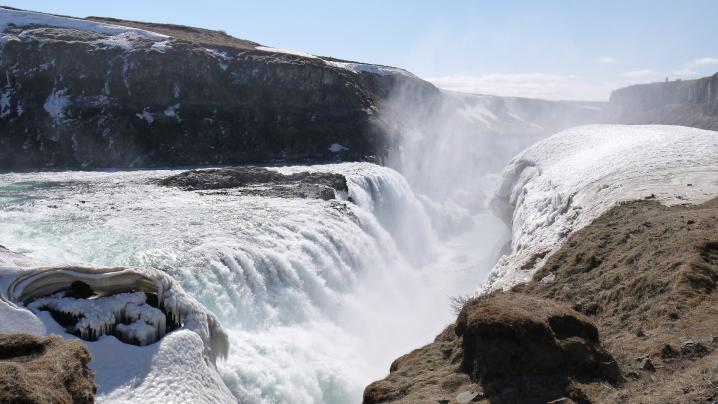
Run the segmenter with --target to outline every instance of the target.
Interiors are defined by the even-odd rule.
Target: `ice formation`
[[[639,126],[617,125],[590,125],[565,130],[538,143],[516,156],[505,168],[491,203],[493,210],[512,226],[511,254],[499,260],[481,290],[485,291],[509,287],[520,282],[528,281],[534,273],[571,233],[587,225],[620,201],[649,198],[668,205],[703,202],[718,195],[718,132],[677,126],[657,125]],[[541,257],[530,270],[519,270],[534,257]]]
[[[96,380],[99,386],[98,400],[125,402],[141,399],[147,402],[231,402],[235,400],[219,376],[214,362],[220,357],[226,357],[229,351],[228,338],[215,316],[189,295],[169,276],[157,270],[133,268],[99,268],[75,266],[47,267],[0,247],[0,332],[25,332],[37,335],[58,334],[71,338],[78,336],[85,340],[93,358],[90,365],[96,373]],[[138,382],[137,375],[144,375]]]

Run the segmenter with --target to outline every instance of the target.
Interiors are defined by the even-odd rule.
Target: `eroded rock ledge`
[[[27,334],[0,334],[0,403],[35,403],[74,404],[93,403],[97,387],[94,382],[94,373],[88,366],[91,359],[90,354],[79,340],[66,340],[59,336],[37,337]]]
[[[530,282],[516,286],[509,292],[501,292],[468,301],[463,307],[456,322],[443,331],[434,342],[395,360],[387,377],[368,386],[364,396],[364,403],[395,402],[450,403],[462,402],[521,403],[570,402],[586,403],[680,402],[685,403],[712,402],[718,398],[718,295],[718,198],[700,205],[664,206],[653,200],[634,201],[618,205],[569,238],[562,248],[551,256]]]
[[[253,195],[269,197],[301,198],[331,200],[335,198],[335,191],[348,192],[347,180],[343,175],[335,173],[305,172],[286,174],[260,167],[232,167],[228,168],[187,171],[159,181],[161,185],[178,187],[184,190],[211,190],[232,189],[241,194]]]

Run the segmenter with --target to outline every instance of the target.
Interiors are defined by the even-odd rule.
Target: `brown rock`
[[[619,383],[622,379],[616,361],[600,347],[597,328],[587,317],[565,306],[549,300],[518,293],[497,293],[479,299],[465,306],[459,315],[456,325],[456,333],[463,337],[464,355],[461,368],[475,380],[481,380],[484,386],[491,386],[492,390],[497,391],[520,378],[544,377],[596,379]]]

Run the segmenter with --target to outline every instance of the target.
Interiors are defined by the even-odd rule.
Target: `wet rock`
[[[39,403],[76,404],[93,403],[96,391],[93,372],[88,366],[91,359],[90,354],[79,340],[65,340],[59,336],[37,337],[27,334],[0,334],[0,403]]]
[[[234,189],[243,194],[272,197],[320,199],[326,200],[335,199],[335,191],[348,192],[347,180],[343,175],[335,173],[305,172],[286,174],[260,167],[232,167],[228,168],[201,170],[192,170],[168,177],[159,181],[160,185],[178,187],[184,190],[209,190]]]

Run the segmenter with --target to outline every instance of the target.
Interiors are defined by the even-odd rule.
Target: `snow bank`
[[[165,52],[169,45],[169,36],[146,30],[110,24],[100,23],[88,20],[53,15],[35,12],[15,10],[0,8],[0,33],[11,27],[47,27],[72,29],[104,35],[105,37],[95,41],[96,44],[121,48],[125,50],[131,50],[138,40],[148,40],[154,42],[152,48],[160,52]],[[20,38],[22,34],[18,37],[11,35],[0,35],[0,42]]]
[[[718,132],[675,126],[656,125],[646,126],[604,125],[589,125],[566,130],[538,143],[516,156],[505,168],[491,203],[493,210],[512,226],[511,254],[501,258],[480,290],[482,292],[509,287],[517,283],[528,281],[551,253],[557,250],[570,234],[584,227],[620,201],[653,198],[667,205],[687,203],[701,203],[718,195]],[[543,256],[529,269],[519,269],[533,258]]]
[[[406,70],[388,66],[377,65],[361,63],[329,61],[325,61],[326,64],[353,72],[354,74],[367,73],[381,75],[402,75],[416,78],[416,76]]]
[[[117,25],[105,24],[87,20],[58,16],[35,12],[15,10],[0,8],[0,32],[4,31],[11,26],[22,27],[34,25],[81,30],[112,36],[131,33],[135,36],[154,41],[160,41],[170,38],[165,35],[145,30]]]
[[[160,271],[134,268],[94,268],[70,266],[42,267],[35,262],[0,247],[0,332],[24,332],[37,335],[59,334],[66,338],[76,338],[57,323],[47,309],[78,319],[75,332],[96,341],[84,341],[94,357],[90,365],[95,372],[98,385],[98,401],[119,402],[141,401],[163,403],[201,402],[211,403],[236,401],[221,379],[215,365],[216,357],[226,357],[229,349],[227,336],[214,315],[186,293],[172,278]],[[86,299],[65,296],[63,290],[77,280],[89,285],[96,295]],[[147,293],[155,294],[173,324],[180,324],[179,328],[164,335],[167,329],[165,313],[146,303]],[[140,345],[129,345],[108,333],[113,326],[124,341],[136,341]]]
[[[266,52],[276,53],[280,53],[303,57],[307,58],[318,59],[318,57],[310,54],[299,51],[277,48],[262,46],[256,46],[255,49]]]

